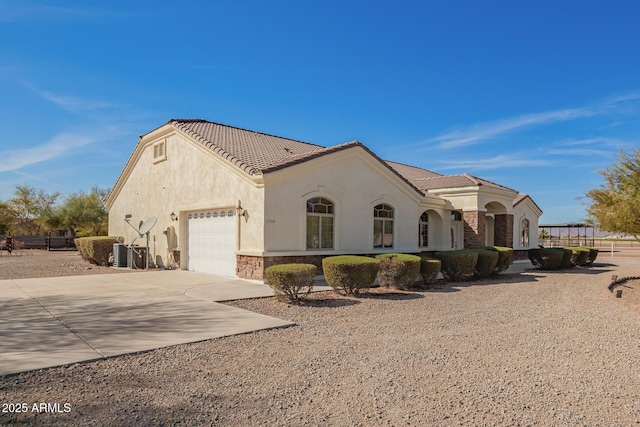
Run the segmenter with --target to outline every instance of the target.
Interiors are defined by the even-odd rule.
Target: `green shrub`
[[[537,268],[545,270],[554,270],[560,268],[561,265],[565,256],[565,251],[554,248],[533,248],[528,250],[528,256],[533,265]]]
[[[125,239],[122,237],[110,236],[97,236],[93,237],[88,237],[78,238],[74,241],[79,251],[82,258],[94,264],[104,266],[108,266],[112,264],[113,245],[116,243],[122,243]]]
[[[599,249],[590,247],[589,250],[589,254],[586,265],[592,265],[595,261],[598,255],[599,251]]]
[[[565,247],[565,249],[572,251],[572,262],[574,265],[583,266],[587,265],[588,260],[590,252],[588,248],[584,247]]]
[[[441,261],[437,259],[423,258],[422,257],[420,267],[420,274],[422,281],[423,286],[429,286],[435,283],[438,275],[441,269]]]
[[[375,281],[379,266],[379,261],[374,258],[359,256],[344,255],[324,258],[322,262],[325,279],[328,285],[332,287],[335,291],[347,294],[358,294],[367,290],[372,286]]]
[[[498,274],[508,269],[512,265],[513,261],[513,249],[508,247],[494,246],[481,246],[472,249],[484,249],[488,250],[497,251],[499,255],[499,258],[495,269],[494,274]]]
[[[464,279],[467,276],[473,275],[478,258],[478,253],[475,251],[464,249],[462,250],[446,251],[436,252],[435,257],[441,261],[441,271],[445,279],[451,281],[456,281]]]
[[[492,275],[495,271],[498,263],[499,257],[499,253],[493,250],[477,248],[478,249],[470,249],[478,254],[478,257],[475,268],[473,273],[475,278],[487,278]]]
[[[565,248],[550,248],[550,250],[555,250],[560,252],[564,255],[563,256],[561,264],[559,268],[563,269],[567,268],[571,268],[575,266],[575,261],[574,263],[575,258],[572,250]]]
[[[403,290],[410,289],[414,284],[420,273],[420,265],[421,261],[420,256],[404,254],[382,254],[375,257],[380,261],[377,277],[380,286],[390,287]]]
[[[317,270],[316,266],[309,264],[281,264],[268,267],[264,270],[267,282],[271,288],[275,290],[277,297],[284,297],[292,302],[296,302],[306,298],[313,288],[314,278]]]

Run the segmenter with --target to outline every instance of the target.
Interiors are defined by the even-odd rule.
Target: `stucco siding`
[[[138,226],[138,221],[157,216],[157,224],[150,234],[150,245],[153,258],[161,265],[167,262],[167,247],[176,246],[184,253],[186,242],[185,234],[186,216],[189,211],[217,208],[235,208],[239,201],[248,214],[244,217],[238,217],[240,224],[239,244],[242,250],[261,252],[264,241],[262,208],[264,199],[263,189],[242,172],[233,170],[234,166],[215,156],[212,152],[176,132],[172,132],[159,138],[140,141],[116,188],[119,192],[111,197],[109,213],[109,234],[124,236],[128,244],[138,235],[124,220],[126,214],[132,214],[132,224]],[[154,144],[165,141],[166,159],[154,163]],[[178,221],[172,221],[171,212],[179,216]]]
[[[265,240],[267,244],[265,251],[271,253],[291,253],[306,251],[306,200],[315,197],[322,197],[334,202],[334,250],[316,250],[320,253],[368,253],[397,251],[402,252],[418,252],[418,220],[424,210],[437,209],[442,217],[446,215],[442,208],[446,202],[437,200],[428,205],[418,193],[362,150],[357,148],[302,164],[265,176]],[[394,248],[373,249],[373,210],[377,204],[388,204],[394,208]]]

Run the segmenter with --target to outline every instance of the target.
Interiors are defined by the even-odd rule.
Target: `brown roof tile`
[[[361,147],[411,187],[418,193],[428,198],[440,199],[440,197],[420,189],[394,168],[380,158],[359,141],[353,141],[329,147],[325,147],[317,145],[225,125],[200,119],[172,119],[168,123],[187,134],[251,175],[273,172],[297,164],[332,153],[357,146]]]
[[[268,170],[273,170],[278,164],[288,163],[291,158],[303,158],[308,155],[324,150],[322,146],[230,126],[207,121],[202,119],[173,119],[168,122],[226,159],[251,175],[258,174]]]

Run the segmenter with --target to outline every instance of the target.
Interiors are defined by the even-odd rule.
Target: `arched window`
[[[419,247],[428,247],[429,245],[428,237],[429,233],[429,215],[425,210],[421,216],[419,220]]]
[[[330,200],[319,197],[307,199],[306,209],[307,213],[306,220],[306,245],[307,249],[334,249],[334,205]]]
[[[380,204],[374,207],[374,248],[389,248],[393,247],[393,224],[394,210],[390,205],[384,204]]]
[[[528,219],[524,218],[521,222],[521,228],[520,243],[521,247],[529,247],[530,224]]]

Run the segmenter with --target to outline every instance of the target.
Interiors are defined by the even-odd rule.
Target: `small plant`
[[[487,278],[492,275],[495,271],[499,260],[499,253],[496,251],[485,249],[477,248],[479,249],[470,249],[478,254],[478,258],[476,264],[473,274],[475,278]]]
[[[368,291],[375,281],[379,266],[379,261],[373,258],[357,256],[344,255],[324,258],[322,262],[325,279],[328,285],[332,287],[337,292],[352,295],[356,295]]]
[[[314,278],[317,270],[316,266],[309,264],[282,264],[269,267],[265,269],[265,274],[267,282],[280,298],[285,298],[292,302],[297,302],[306,298],[313,288]]]
[[[106,236],[97,236],[93,237],[85,237],[75,239],[75,244],[82,258],[96,265],[109,266],[113,251],[113,245],[116,243],[121,243],[124,241],[124,237]]]
[[[405,290],[410,289],[414,284],[420,273],[420,266],[421,260],[419,256],[404,254],[381,254],[376,257],[380,263],[377,275],[378,283],[382,286]]]
[[[436,281],[437,277],[441,270],[441,261],[437,259],[423,258],[422,257],[420,267],[420,274],[422,281],[423,286],[427,287],[433,285]]]
[[[445,279],[451,281],[457,281],[462,280],[466,277],[473,275],[478,259],[478,253],[471,250],[464,249],[462,250],[446,251],[436,252],[435,257],[441,261],[441,271]]]
[[[528,256],[534,267],[545,270],[554,270],[560,268],[565,257],[565,251],[554,248],[534,248],[528,250]]]

